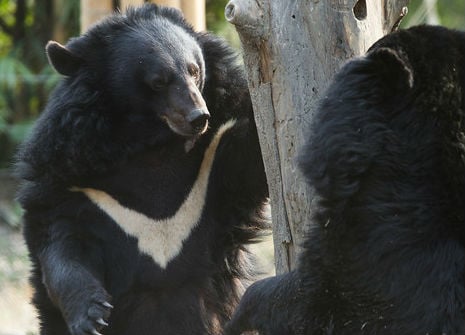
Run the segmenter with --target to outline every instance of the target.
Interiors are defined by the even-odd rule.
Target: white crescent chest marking
[[[159,220],[152,219],[143,214],[123,206],[108,194],[100,190],[89,188],[74,188],[70,190],[82,192],[94,203],[109,216],[128,234],[138,239],[139,250],[151,256],[156,263],[163,268],[180,253],[184,242],[199,223],[205,204],[209,178],[217,147],[224,133],[235,125],[235,120],[230,120],[221,126],[206,149],[197,178],[188,195],[176,213],[171,217]]]

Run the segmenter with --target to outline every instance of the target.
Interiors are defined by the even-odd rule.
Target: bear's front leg
[[[98,271],[94,270],[100,265],[96,261],[97,257],[89,250],[82,250],[86,247],[81,245],[68,236],[67,238],[59,239],[47,245],[40,254],[40,262],[44,285],[46,286],[50,299],[60,310],[72,335],[83,335],[92,334],[97,335],[105,327],[113,307],[110,303],[111,298],[102,285]],[[91,258],[85,257],[93,254]]]

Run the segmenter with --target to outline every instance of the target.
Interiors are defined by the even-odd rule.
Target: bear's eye
[[[166,78],[163,76],[159,75],[155,75],[150,78],[149,85],[153,91],[159,91],[166,87],[167,83]]]
[[[199,67],[195,64],[194,65],[193,63],[188,65],[188,71],[191,76],[197,81],[200,79],[200,71]]]

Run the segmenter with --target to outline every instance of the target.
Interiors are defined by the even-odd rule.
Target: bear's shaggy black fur
[[[242,284],[251,274],[243,247],[257,238],[264,223],[261,208],[267,197],[266,180],[246,80],[233,51],[212,34],[194,32],[178,11],[153,5],[145,5],[124,14],[114,14],[64,46],[52,41],[47,46],[48,57],[55,69],[66,76],[51,95],[48,105],[18,155],[18,173],[24,181],[18,198],[25,210],[24,233],[33,266],[31,282],[35,290],[33,301],[38,310],[42,335],[123,334],[220,334],[224,323],[229,320],[243,290]]]
[[[225,334],[237,334],[246,329],[259,329],[261,334],[408,335],[465,335],[465,39],[465,33],[438,27],[420,26],[386,36],[372,46],[365,56],[348,62],[337,75],[322,101],[313,126],[313,131],[301,155],[301,169],[320,197],[320,204],[297,269],[291,273],[257,282],[248,289]]]

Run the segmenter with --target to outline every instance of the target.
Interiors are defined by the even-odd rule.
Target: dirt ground
[[[26,248],[19,229],[0,224],[0,335],[24,335],[37,334],[37,321],[33,307],[29,303],[32,291],[28,283],[29,263]]]

